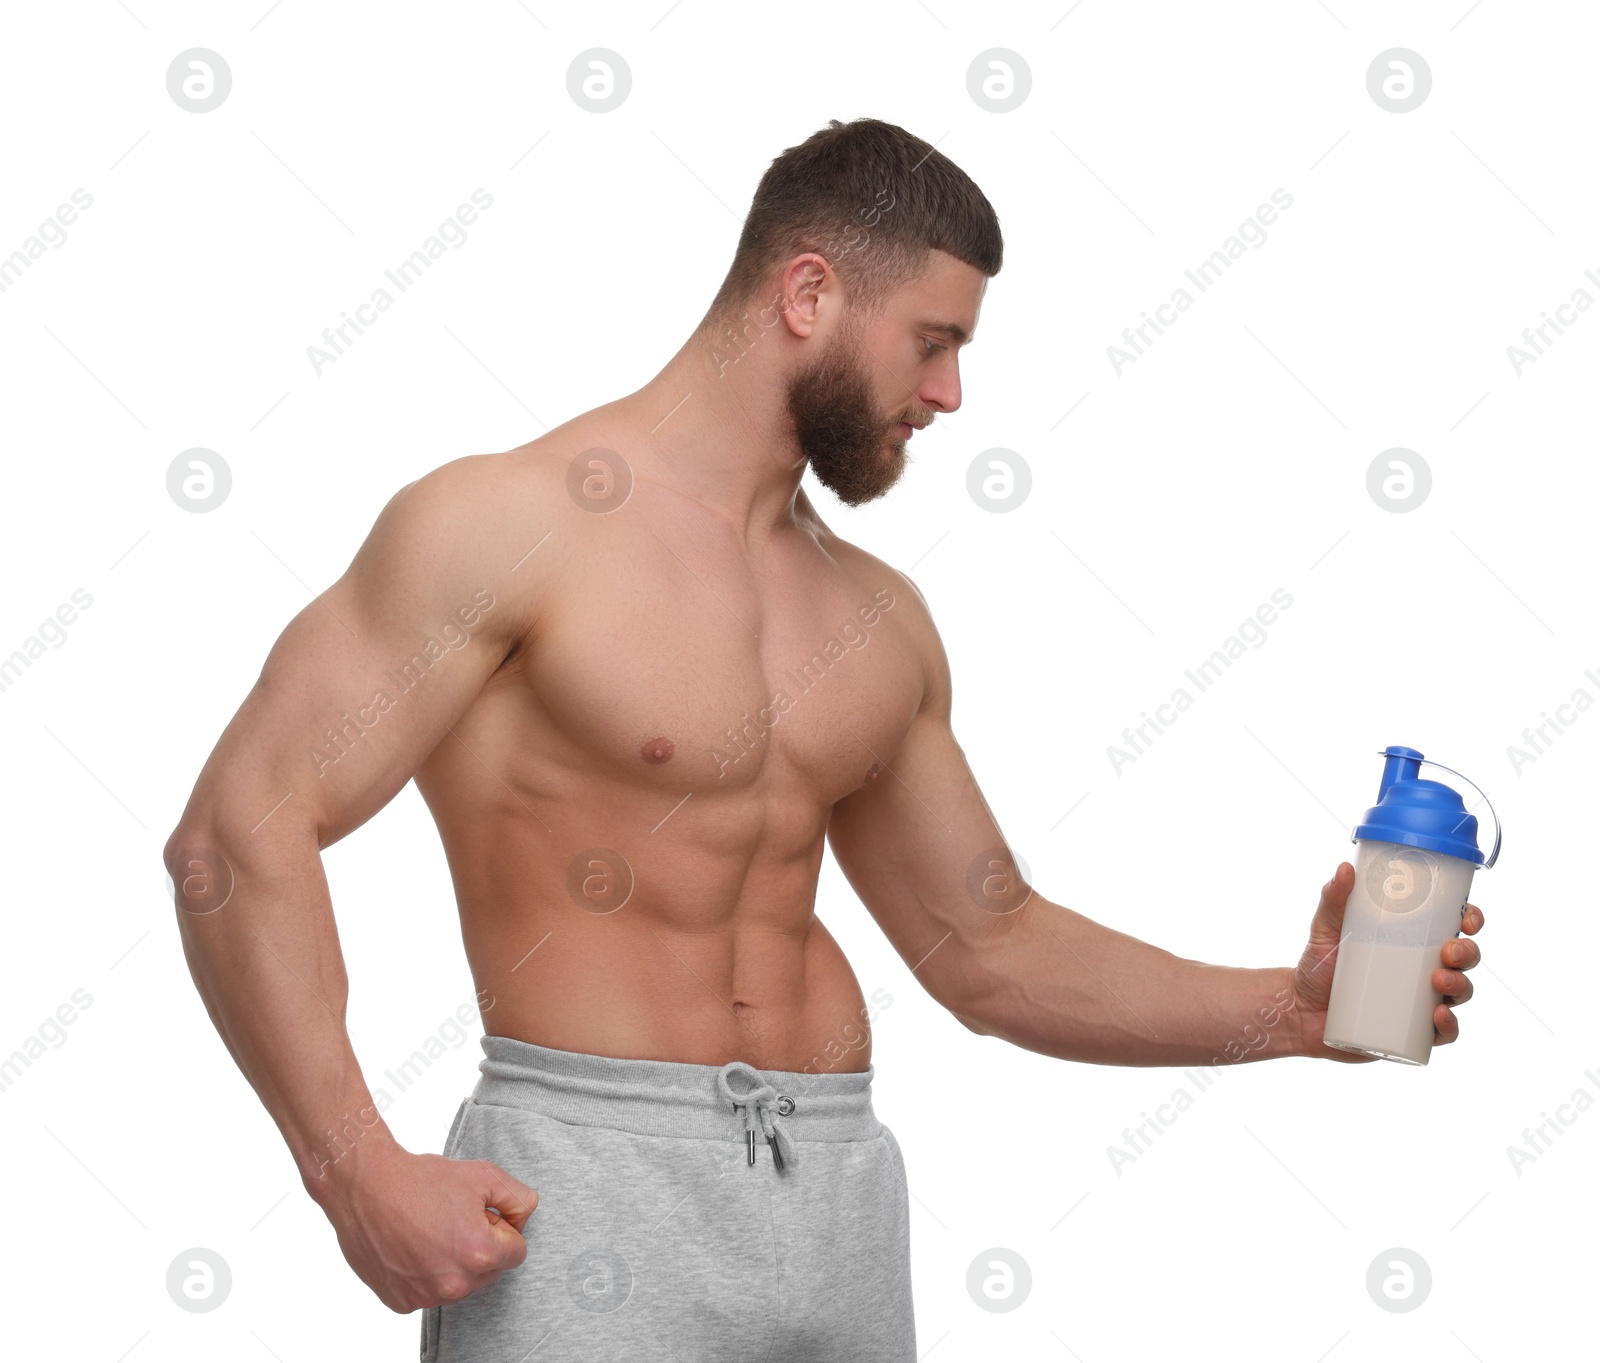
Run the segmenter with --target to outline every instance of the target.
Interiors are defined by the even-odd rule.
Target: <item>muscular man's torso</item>
[[[812,909],[832,804],[884,773],[924,696],[913,589],[899,573],[826,531],[800,492],[792,525],[744,529],[692,498],[638,475],[622,508],[598,515],[568,491],[571,454],[593,445],[626,448],[629,437],[592,414],[504,457],[506,507],[493,521],[516,526],[514,542],[497,528],[473,549],[496,609],[512,614],[517,644],[414,778],[439,827],[455,885],[469,965],[486,999],[485,1030],[564,1050],[705,1064],[741,1059],[764,1069],[865,1070],[871,1057],[865,1003],[850,964]]]

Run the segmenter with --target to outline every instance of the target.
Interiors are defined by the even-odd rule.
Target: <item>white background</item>
[[[349,1271],[270,1121],[210,1026],[181,954],[159,853],[201,765],[287,619],[338,576],[391,493],[451,457],[508,448],[646,381],[687,335],[724,273],[751,190],[770,159],[834,117],[880,116],[931,140],[976,179],[1000,213],[1007,253],[963,362],[964,406],[919,436],[901,486],[856,512],[811,489],[834,528],[911,573],[929,599],[955,668],[955,728],[1001,824],[1043,895],[1187,957],[1250,967],[1296,961],[1318,894],[1376,788],[1383,745],[1412,744],[1484,785],[1507,828],[1503,860],[1473,886],[1488,921],[1461,1040],[1423,1069],[1292,1060],[1230,1068],[1139,1160],[1116,1173],[1106,1151],[1185,1080],[1177,1071],[1065,1064],[969,1034],[926,997],[827,861],[817,908],[872,990],[893,994],[876,1025],[877,1104],[909,1161],[919,1352],[940,1359],[1514,1359],[1583,1341],[1598,1115],[1586,1110],[1519,1175],[1507,1151],[1579,1087],[1600,1095],[1600,1049],[1581,1028],[1593,973],[1582,915],[1598,716],[1590,710],[1519,772],[1506,750],[1600,666],[1592,609],[1594,312],[1517,373],[1506,348],[1600,270],[1600,209],[1592,171],[1594,14],[1579,4],[1116,4],[886,3],[835,8],[680,4],[256,5],[107,2],[9,7],[0,61],[5,143],[0,255],[16,249],[80,186],[94,203],[0,298],[5,497],[3,655],[81,587],[94,603],[0,698],[12,911],[0,1003],[0,1055],[20,1046],[79,987],[93,1003],[0,1099],[7,1163],[11,1350],[97,1360],[414,1357],[418,1318],[392,1316]],[[373,1082],[473,997],[438,839],[414,788],[326,856],[351,981],[350,1031]],[[495,197],[468,237],[319,377],[305,351],[479,186]],[[1136,762],[1116,772],[1105,750],[1280,586],[1294,606]],[[1280,187],[1294,197],[1266,237],[1119,376],[1106,350]],[[470,1038],[385,1114],[408,1147],[437,1150],[480,1055]],[[227,1259],[234,1289],[219,1311],[189,1315],[167,1298],[167,1265],[195,1245]],[[164,84],[173,57],[199,45],[226,57],[233,91],[206,115],[179,109]],[[967,466],[992,446],[1017,451],[1034,475],[1025,505],[994,515],[967,496]],[[1428,1261],[1433,1290],[1415,1312],[1380,1311],[1365,1289],[1369,1263],[1397,1245]],[[968,1264],[994,1246],[1027,1260],[1032,1295],[1009,1314],[982,1312],[965,1291]],[[226,459],[234,487],[217,511],[194,515],[167,495],[168,464],[197,445]],[[621,54],[634,86],[615,112],[587,112],[567,92],[568,63],[591,46]],[[1434,81],[1420,108],[1394,114],[1368,96],[1368,64],[1396,45],[1423,55]],[[1433,472],[1428,500],[1400,515],[1368,496],[1367,467],[1392,446],[1417,451]],[[1021,107],[996,114],[968,96],[967,67],[994,46],[1020,54],[1033,78]]]

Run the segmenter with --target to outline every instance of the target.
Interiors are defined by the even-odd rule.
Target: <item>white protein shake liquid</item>
[[[1439,946],[1393,946],[1349,939],[1341,943],[1324,1035],[1324,1044],[1426,1064],[1431,1054],[1434,1032],[1433,1009],[1442,999],[1432,988],[1430,974],[1442,964]],[[1338,977],[1347,976],[1341,991]]]

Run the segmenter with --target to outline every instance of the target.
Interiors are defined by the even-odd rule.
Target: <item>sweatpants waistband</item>
[[[734,1065],[743,1073],[754,1068],[735,1061],[726,1066],[609,1057],[552,1049],[506,1036],[486,1035],[479,1038],[484,1054],[471,1098],[476,1103],[525,1108],[569,1124],[610,1128],[650,1136],[712,1139],[729,1138],[733,1107],[718,1080]],[[815,1074],[777,1070],[756,1071],[775,1092],[782,1125],[792,1140],[834,1142],[876,1139],[884,1130],[871,1105],[871,1087],[875,1066],[861,1072]],[[732,1091],[742,1093],[748,1084],[735,1084]]]

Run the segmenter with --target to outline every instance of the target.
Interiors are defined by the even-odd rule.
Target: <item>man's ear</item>
[[[785,322],[792,334],[801,340],[810,337],[826,313],[840,304],[842,299],[837,279],[825,258],[815,252],[796,256],[783,270],[780,285],[780,309]]]

